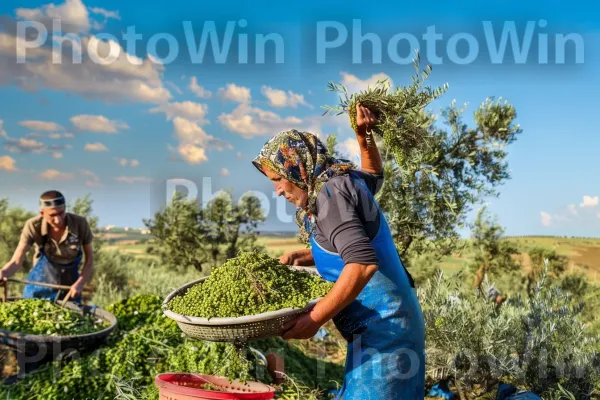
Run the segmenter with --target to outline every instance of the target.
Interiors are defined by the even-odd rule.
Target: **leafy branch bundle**
[[[356,104],[359,103],[373,112],[377,119],[377,123],[373,127],[369,127],[371,132],[383,139],[385,146],[392,151],[398,163],[402,165],[411,158],[412,153],[421,146],[427,133],[427,129],[431,122],[427,115],[423,112],[424,108],[433,101],[443,95],[448,89],[448,83],[433,90],[430,86],[422,87],[432,70],[431,66],[427,65],[421,75],[419,71],[420,59],[418,51],[413,64],[417,75],[411,77],[413,83],[407,87],[397,87],[393,92],[387,79],[378,80],[375,85],[357,93],[349,95],[346,87],[340,84],[330,82],[327,90],[341,93],[345,96],[340,98],[340,102],[336,107],[324,106],[326,110],[323,115],[340,115],[347,112],[350,118],[352,129],[357,130],[357,119]],[[372,138],[369,134],[366,139],[372,144]]]

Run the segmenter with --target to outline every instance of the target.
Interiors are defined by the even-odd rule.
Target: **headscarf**
[[[315,134],[293,130],[280,132],[265,143],[259,154],[252,162],[262,174],[264,167],[288,180],[308,193],[308,202],[306,208],[298,208],[295,219],[300,231],[303,242],[307,243],[316,223],[316,205],[317,197],[323,185],[332,177],[345,174],[356,167],[352,162],[344,159],[337,159],[330,155],[326,147]]]

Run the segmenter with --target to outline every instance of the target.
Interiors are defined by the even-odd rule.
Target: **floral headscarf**
[[[318,137],[311,133],[298,131],[294,130],[280,132],[264,144],[260,154],[251,162],[264,174],[262,168],[266,168],[290,181],[303,190],[308,191],[308,203],[306,209],[299,208],[296,213],[296,222],[300,229],[302,239],[306,243],[314,227],[314,223],[316,216],[316,203],[317,197],[323,185],[332,177],[345,174],[356,167],[353,163],[347,160],[334,158],[328,152],[327,148]],[[305,227],[308,222],[309,230]]]

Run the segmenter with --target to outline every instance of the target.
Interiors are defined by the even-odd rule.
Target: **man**
[[[40,215],[32,218],[27,221],[22,231],[19,244],[13,255],[12,259],[0,270],[0,281],[4,281],[15,273],[22,265],[24,257],[31,245],[35,244],[34,267],[25,280],[36,282],[40,282],[66,286],[70,286],[69,295],[71,300],[79,302],[85,283],[89,281],[93,271],[92,233],[86,218],[66,211],[66,201],[62,193],[52,190],[42,194],[40,198]],[[23,293],[23,298],[31,298],[62,299],[67,295],[67,291],[27,284]],[[78,268],[85,254],[85,260],[81,275]]]

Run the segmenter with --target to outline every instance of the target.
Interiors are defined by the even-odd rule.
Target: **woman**
[[[374,141],[368,146],[366,139],[368,127],[376,122],[374,115],[358,103],[356,135],[361,153],[361,170],[354,170],[351,162],[332,158],[323,144],[315,135],[294,130],[280,133],[267,142],[253,163],[274,185],[277,195],[282,195],[297,207],[296,221],[304,238],[310,242],[312,249],[289,253],[281,257],[280,262],[290,265],[314,265],[322,277],[335,283],[331,291],[308,312],[282,327],[283,339],[305,339],[313,337],[321,326],[331,319],[348,343],[345,376],[340,395],[345,400],[423,399],[425,390],[424,323],[421,309],[409,277],[400,259],[387,223],[374,197],[383,179],[382,161]]]

